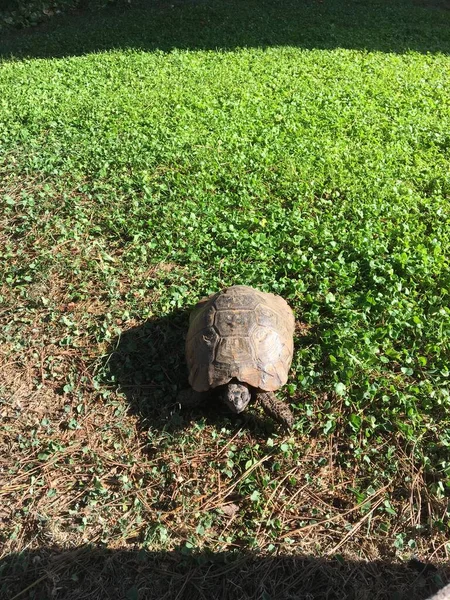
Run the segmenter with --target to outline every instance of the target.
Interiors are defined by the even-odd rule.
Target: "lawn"
[[[450,578],[450,13],[444,5],[395,0],[387,6],[374,0],[286,2],[173,1],[56,17],[34,30],[9,33],[0,41],[0,490],[0,598],[31,598],[289,598],[294,597],[422,600]],[[292,432],[283,432],[255,407],[236,417],[213,402],[203,409],[182,409],[175,398],[187,384],[184,347],[189,311],[200,297],[237,282],[282,295],[296,314],[295,354],[288,384],[278,395],[290,404],[296,420]],[[422,575],[410,558],[430,563]]]

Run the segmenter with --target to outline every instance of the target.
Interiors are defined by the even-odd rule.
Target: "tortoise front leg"
[[[197,392],[191,388],[182,390],[178,393],[177,398],[177,402],[180,403],[182,407],[191,408],[197,407],[209,398],[211,392]]]
[[[265,412],[275,420],[290,430],[294,422],[294,417],[289,407],[283,402],[277,398],[273,392],[257,392],[256,396],[256,400],[260,402]]]

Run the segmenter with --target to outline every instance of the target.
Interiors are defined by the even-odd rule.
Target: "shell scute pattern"
[[[246,286],[234,286],[229,288],[223,293],[219,292],[216,296],[214,304],[217,310],[231,309],[235,310],[242,309],[246,309],[251,310],[255,308],[259,301],[258,295],[261,293]]]
[[[252,310],[246,310],[238,309],[234,310],[230,308],[226,310],[218,310],[215,315],[214,326],[219,335],[224,337],[231,336],[248,336],[254,324],[254,315]]]
[[[276,390],[286,382],[292,358],[293,348],[294,317],[291,309],[283,299],[272,294],[267,294],[246,286],[234,286],[200,301],[191,319],[186,345],[186,351],[189,373],[189,382],[196,391],[204,391],[227,383],[234,378],[256,388],[268,391]]]

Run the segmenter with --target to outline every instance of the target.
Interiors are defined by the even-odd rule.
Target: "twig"
[[[385,486],[379,489],[376,493],[371,496],[345,512],[312,524],[303,526],[303,527],[287,532],[280,537],[282,538],[289,537],[298,533],[304,532],[305,530],[313,528],[324,524],[329,523],[337,519],[344,517],[349,514],[359,509],[366,504],[369,500],[374,498],[378,496],[384,492],[390,485],[392,481],[389,481]]]
[[[360,529],[364,522],[370,518],[375,510],[380,506],[383,501],[383,498],[380,498],[376,504],[372,507],[370,511],[359,520],[352,528],[340,541],[337,545],[327,552],[327,556],[333,554],[340,548],[344,545],[346,541],[352,537],[354,533],[355,533]]]

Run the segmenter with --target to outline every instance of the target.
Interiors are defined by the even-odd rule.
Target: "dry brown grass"
[[[158,390],[158,382],[129,383],[122,379],[119,387],[107,386],[100,390],[95,376],[109,345],[95,343],[86,326],[105,309],[95,297],[72,306],[64,296],[63,287],[56,276],[44,291],[61,315],[69,315],[79,333],[69,348],[57,344],[59,321],[46,319],[49,310],[41,306],[27,323],[22,320],[20,306],[15,307],[18,336],[2,347],[1,377],[3,430],[0,438],[1,549],[7,576],[8,598],[32,586],[21,598],[87,598],[126,597],[127,589],[139,589],[139,598],[388,598],[391,585],[407,598],[425,598],[433,588],[432,580],[418,579],[420,586],[411,590],[411,574],[393,545],[397,535],[409,528],[416,545],[414,553],[440,567],[442,580],[449,576],[446,534],[429,530],[429,524],[446,505],[427,495],[423,467],[415,464],[414,453],[398,446],[402,469],[395,477],[379,477],[371,499],[359,501],[349,492],[368,477],[357,463],[350,470],[342,465],[353,452],[336,434],[324,439],[283,436],[254,459],[252,448],[267,444],[267,437],[254,419],[218,441],[214,433],[222,416],[206,410],[209,422],[201,429],[180,414],[175,404],[153,405],[152,394]],[[206,566],[189,559],[179,571],[180,554],[175,551],[189,540],[203,555],[208,547],[216,552],[238,550],[249,543],[248,531],[252,529],[251,543],[263,556],[247,556],[224,569],[205,553]],[[250,466],[240,465],[231,479],[226,473],[230,452],[252,460]],[[245,491],[250,480],[258,481],[264,493],[256,506]],[[388,500],[398,516],[398,524],[391,517],[389,530],[382,533],[387,514],[383,509]],[[263,557],[275,547],[280,554],[331,557],[327,559]],[[15,554],[24,552],[28,555],[25,572],[10,566]],[[124,337],[143,331],[137,322],[121,323]],[[151,551],[163,546],[166,552],[146,555],[142,562],[136,548],[142,544]],[[94,547],[104,544],[118,551],[112,555]],[[11,312],[3,312],[3,325],[10,324]],[[166,334],[151,329],[161,344]],[[290,445],[288,453],[279,451],[284,442]],[[151,399],[146,413],[138,408]],[[177,418],[183,427],[175,437]],[[337,554],[344,557],[344,564],[332,558]],[[70,381],[70,392],[62,389]],[[206,518],[207,528],[199,530]],[[148,574],[153,573],[150,588]]]
[[[175,401],[176,391],[185,384],[182,342],[188,315],[180,310],[159,319],[152,315],[152,303],[157,303],[165,281],[186,272],[171,262],[108,276],[107,264],[127,260],[121,247],[111,242],[102,247],[91,237],[60,242],[53,227],[52,263],[28,287],[2,285],[0,369],[1,430],[0,437],[0,555],[3,578],[0,589],[5,598],[70,599],[122,598],[331,599],[425,598],[450,576],[447,533],[434,524],[444,520],[448,500],[429,494],[424,465],[396,434],[372,442],[367,456],[382,456],[388,445],[394,449],[396,468],[376,469],[369,461],[355,460],[355,449],[341,430],[327,436],[313,430],[307,435],[296,432],[283,436],[254,412],[238,422],[212,404],[204,412],[182,413]],[[11,257],[18,265],[35,259],[49,239],[43,228],[25,230],[19,241],[4,226],[0,244],[21,249],[21,255]],[[405,562],[413,555],[434,564],[422,576]],[[320,414],[325,403],[338,398],[319,394],[311,400],[313,415]],[[309,326],[298,321],[296,331],[298,341],[314,334]],[[12,226],[19,228],[26,213],[18,210]],[[371,485],[374,493],[361,499],[358,491]],[[11,183],[6,191],[13,196],[20,193]],[[398,546],[399,535],[413,545]]]
[[[285,556],[260,557],[248,554],[217,554],[203,553],[188,555],[178,552],[156,553],[147,552],[113,551],[85,547],[63,551],[56,548],[25,552],[19,559],[9,558],[2,564],[5,570],[4,581],[10,600],[30,598],[98,599],[112,598],[131,599],[186,600],[220,598],[231,600],[275,599],[280,600],[306,599],[325,600],[385,600],[393,598],[407,598],[411,600],[423,600],[436,590],[437,572],[425,569],[421,563],[401,565],[378,561],[372,563]]]

